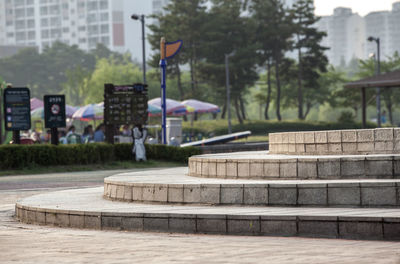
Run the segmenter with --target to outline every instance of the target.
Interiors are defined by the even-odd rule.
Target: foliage
[[[0,155],[2,158],[0,161],[0,169],[4,170],[9,169],[17,169],[32,165],[44,166],[67,165],[99,164],[116,161],[132,160],[132,144],[117,144],[113,145],[100,143],[94,144],[70,145],[6,145],[0,146]],[[175,161],[185,163],[191,155],[201,154],[199,150],[193,147],[183,148],[179,148],[162,145],[145,145],[148,159]]]
[[[354,119],[355,117],[351,111],[342,111],[341,114],[338,119],[338,123],[350,123],[354,122]]]
[[[204,28],[207,20],[205,0],[173,0],[165,9],[164,14],[152,16],[159,21],[149,27],[153,33],[149,36],[149,40],[152,47],[155,52],[150,63],[154,67],[158,67],[159,57],[160,38],[165,37],[167,42],[178,40],[182,40],[184,44],[180,52],[177,57],[169,61],[167,70],[177,79],[177,87],[179,91],[181,100],[185,97],[185,92],[180,81],[180,66],[185,64],[189,66],[190,76],[190,91],[185,91],[190,93],[189,97],[195,97],[199,95],[197,73],[197,63],[203,56],[204,49],[202,48],[204,35]]]
[[[52,46],[45,49],[40,54],[36,48],[27,48],[22,50],[14,56],[0,59],[0,70],[2,77],[15,87],[21,86],[30,88],[32,97],[37,97],[41,98],[46,94],[57,94],[63,92],[67,95],[67,103],[72,104],[80,104],[83,100],[81,96],[88,92],[83,89],[84,85],[84,81],[93,71],[96,65],[96,61],[105,58],[111,58],[120,63],[128,57],[118,53],[109,51],[105,46],[98,44],[96,48],[89,53],[79,49],[77,45],[69,46],[60,42],[55,42]]]
[[[95,69],[93,73],[89,79],[85,79],[85,86],[87,86],[87,95],[84,103],[97,103],[103,101],[104,95],[104,83],[124,84],[128,84],[140,82],[142,81],[142,75],[138,67],[133,68],[131,64],[126,60],[119,64],[114,58],[107,59],[103,58],[98,61]]]

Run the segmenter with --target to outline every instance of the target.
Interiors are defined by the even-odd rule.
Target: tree
[[[254,22],[242,14],[243,8],[242,1],[238,0],[227,1],[219,0],[212,0],[213,5],[209,13],[209,17],[206,24],[206,33],[203,38],[203,48],[209,52],[204,55],[205,59],[199,66],[201,77],[211,83],[214,88],[215,96],[219,102],[224,103],[226,108],[226,91],[225,56],[229,54],[229,67],[231,90],[231,96],[237,118],[241,124],[246,117],[245,108],[245,103],[243,95],[248,87],[253,85],[258,78],[255,66],[256,48],[254,41]]]
[[[197,66],[203,55],[202,42],[204,34],[203,28],[207,21],[207,18],[205,0],[172,0],[169,5],[165,8],[165,13],[154,17],[158,20],[159,25],[156,24],[149,27],[154,33],[149,36],[150,42],[154,50],[159,50],[159,45],[160,37],[163,36],[169,41],[181,39],[184,43],[179,55],[179,60],[173,63],[173,69],[178,77],[180,76],[180,69],[179,65],[185,64],[189,65],[191,80],[191,96],[195,98],[198,94]],[[156,65],[158,59],[153,59],[153,65]],[[178,78],[178,86],[181,87],[181,85]]]
[[[4,99],[3,98],[3,91],[6,87],[6,83],[0,76],[0,145],[2,144],[7,136],[7,131],[5,131],[5,125],[5,123],[3,126],[3,115],[4,117],[3,109],[4,111],[3,106],[2,104]],[[4,134],[3,131],[4,131],[6,132]]]
[[[114,58],[106,59],[103,58],[98,61],[96,65],[96,68],[90,78],[87,78],[84,80],[85,84],[84,90],[87,91],[87,95],[85,99],[85,103],[97,103],[103,101],[104,97],[104,83],[125,84],[130,84],[135,83],[142,82],[142,74],[137,66],[135,68],[129,61],[125,61],[122,63],[118,63]]]
[[[295,34],[293,48],[297,50],[298,55],[297,68],[297,95],[298,117],[300,119],[305,119],[312,105],[316,102],[321,103],[321,100],[314,100],[316,95],[325,95],[320,87],[318,81],[321,72],[326,72],[326,67],[328,63],[328,60],[324,53],[327,48],[320,45],[322,39],[326,36],[325,32],[318,31],[314,24],[321,18],[314,16],[314,5],[313,0],[299,0],[293,5],[293,9],[291,11],[291,16],[294,23]],[[306,104],[306,111],[304,114],[304,104]],[[308,90],[308,94],[305,90],[304,89]]]
[[[256,43],[258,43],[258,51],[261,64],[267,63],[273,63],[275,70],[276,94],[276,113],[278,120],[282,120],[280,111],[281,105],[281,72],[280,67],[283,61],[285,52],[289,50],[291,46],[290,38],[293,33],[293,27],[291,19],[280,0],[252,0],[250,4],[250,11],[257,25],[256,38]]]
[[[70,104],[75,106],[84,105],[86,97],[88,93],[88,87],[86,83],[87,80],[90,79],[91,73],[88,69],[85,69],[80,66],[75,67],[77,68],[72,69],[68,69],[66,72],[67,81],[63,84],[63,88],[62,92],[66,97],[66,101]]]

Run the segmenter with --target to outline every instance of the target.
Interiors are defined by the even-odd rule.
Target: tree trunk
[[[191,84],[192,97],[195,98],[195,88],[194,83],[195,85],[194,78],[194,71],[193,60],[191,59],[189,59],[190,72]]]
[[[302,58],[301,47],[299,47],[298,50],[298,97],[298,117],[300,120],[304,120],[306,116],[303,115],[303,94],[302,80],[303,76],[302,69]],[[297,36],[298,42],[300,41],[300,37],[298,33]]]
[[[223,106],[221,114],[221,119],[225,119],[225,116],[227,111],[226,102]]]
[[[179,92],[180,100],[181,101],[185,100],[184,99],[184,92],[182,86],[181,77],[181,73],[180,68],[178,63],[175,63],[175,66],[177,78],[177,87]],[[183,118],[185,122],[188,120],[186,115],[184,115]]]
[[[271,63],[269,59],[268,58],[267,67],[267,96],[266,105],[264,113],[265,120],[269,120],[269,116],[268,113],[270,104],[271,96]]]
[[[193,86],[196,93],[198,90],[198,86],[196,73],[197,63],[197,51],[196,46],[194,43],[193,54],[193,65],[192,72],[193,70],[192,76],[193,74],[193,79],[192,81],[194,82]]]
[[[181,80],[181,74],[180,67],[178,63],[176,63],[175,66],[176,71],[177,75],[177,86],[179,93],[180,97],[180,101],[183,101],[185,96],[184,97],[184,93]]]
[[[277,94],[276,109],[276,113],[278,121],[280,121],[282,120],[280,112],[280,106],[281,94],[280,77],[279,71],[280,67],[279,66],[280,60],[279,58],[275,60],[275,70],[277,90]]]
[[[235,110],[238,120],[240,124],[243,124],[243,120],[240,114],[240,110],[238,102],[238,99],[236,98],[235,97],[234,102]]]
[[[246,120],[246,117],[244,104],[243,100],[241,96],[239,96],[239,100],[240,106],[241,114],[243,118],[243,120]]]
[[[303,120],[306,119],[306,118],[309,113],[311,109],[311,105],[312,107],[311,103],[307,103],[306,106],[306,111],[304,115]]]
[[[355,120],[357,120],[358,114],[358,108],[359,107],[356,106],[352,107],[355,112]]]

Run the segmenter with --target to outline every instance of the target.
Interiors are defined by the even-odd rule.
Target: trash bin
[[[171,138],[174,138],[180,145],[182,142],[182,119],[180,118],[167,118],[166,121],[166,130],[167,144],[171,144],[170,143]]]

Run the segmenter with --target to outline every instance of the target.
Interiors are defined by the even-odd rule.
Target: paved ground
[[[103,177],[117,172],[92,172],[76,174],[40,175],[31,178],[27,176],[0,177],[0,263],[169,263],[173,262],[188,263],[319,263],[395,263],[400,264],[400,242],[364,241],[323,239],[290,238],[237,236],[193,235],[154,233],[138,233],[82,230],[20,224],[13,219],[14,209],[14,203],[18,199],[32,195],[57,190],[87,186],[101,186]],[[29,184],[24,184],[24,177],[29,180]],[[62,186],[57,186],[56,181],[63,182]]]

